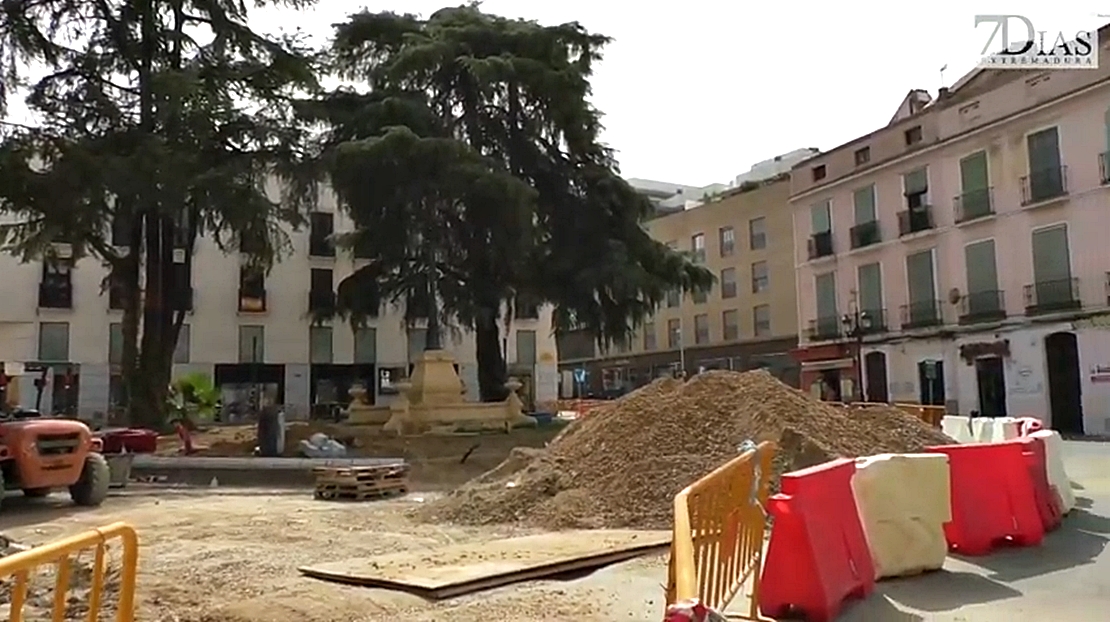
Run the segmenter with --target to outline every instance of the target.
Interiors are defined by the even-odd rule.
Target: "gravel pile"
[[[861,411],[821,402],[782,383],[764,371],[743,372],[710,371],[684,382],[664,378],[595,410],[566,429],[541,452],[515,453],[505,464],[420,509],[419,519],[474,524],[519,522],[546,528],[670,528],[674,496],[683,488],[734,456],[744,440],[779,442],[774,485],[782,472],[811,466],[839,456],[855,457],[888,452],[911,452],[953,441],[923,422],[892,407],[876,407]]]

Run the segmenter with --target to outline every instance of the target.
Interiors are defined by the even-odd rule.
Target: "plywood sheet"
[[[559,532],[479,543],[450,545],[431,549],[340,561],[299,568],[302,573],[315,578],[370,587],[381,587],[415,592],[430,598],[446,598],[521,581],[533,580],[574,570],[586,570],[662,550],[671,543],[671,531],[580,530]]]

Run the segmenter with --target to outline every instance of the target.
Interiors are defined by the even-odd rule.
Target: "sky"
[[[551,24],[577,20],[589,30],[614,38],[593,78],[593,102],[605,115],[603,140],[616,149],[624,176],[699,186],[728,182],[757,162],[803,147],[827,150],[886,125],[909,90],[920,87],[935,96],[939,86],[950,86],[976,65],[993,27],[974,25],[976,14],[1026,15],[1039,29],[1051,33],[1097,27],[1110,21],[1110,1],[1074,0],[1066,4],[1012,0],[1003,3],[945,0],[922,3],[895,3],[860,0],[832,3],[685,0],[676,3],[655,5],[607,0],[563,0],[559,2],[486,0],[481,7],[488,12]],[[272,32],[297,25],[324,43],[334,23],[359,10],[408,12],[426,16],[443,7],[462,3],[450,0],[404,0],[363,2],[320,0],[314,9],[298,14],[283,10],[254,11],[249,25],[257,30]]]

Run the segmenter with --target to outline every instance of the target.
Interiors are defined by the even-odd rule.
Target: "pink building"
[[[1110,61],[1108,28],[1102,28],[1100,70],[977,70],[931,100],[923,91],[911,91],[888,126],[797,165],[791,175],[801,344],[796,354],[802,365],[802,385],[844,400],[905,401],[948,405],[950,411],[988,415],[1034,415],[1067,433],[1110,434]]]

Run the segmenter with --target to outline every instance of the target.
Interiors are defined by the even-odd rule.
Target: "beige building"
[[[654,378],[686,371],[690,375],[706,369],[746,369],[765,367],[796,385],[796,370],[788,352],[797,345],[797,313],[794,273],[792,220],[788,204],[790,184],[785,174],[764,181],[747,183],[721,193],[700,205],[651,220],[645,225],[653,238],[691,253],[719,279],[711,292],[703,296],[671,296],[628,345],[600,352],[587,334],[573,332],[559,336],[561,394],[567,396],[578,394],[617,394],[645,384]]]

